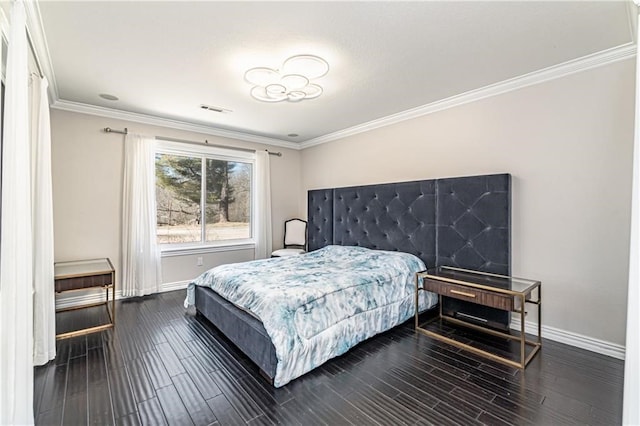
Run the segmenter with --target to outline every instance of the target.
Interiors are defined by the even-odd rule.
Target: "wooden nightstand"
[[[59,262],[54,264],[55,284],[55,290],[56,294],[85,290],[98,289],[104,289],[106,294],[104,302],[93,303],[56,310],[56,314],[69,311],[104,306],[108,322],[86,326],[82,328],[62,331],[56,334],[56,339],[62,339],[95,332],[113,327],[115,314],[115,269],[108,258],[66,262]],[[108,296],[111,291],[111,298]]]
[[[541,282],[537,281],[449,267],[440,267],[434,270],[420,272],[416,273],[416,301],[415,326],[417,331],[450,344],[517,368],[524,368],[541,348]],[[420,291],[429,291],[439,295],[440,308],[439,315],[435,320],[439,320],[481,331],[496,336],[517,341],[519,345],[519,356],[517,361],[454,339],[436,331],[427,328],[430,321],[421,325],[419,320],[418,309],[418,299]],[[482,305],[520,314],[520,334],[510,334],[442,314],[442,295]],[[536,304],[538,311],[538,333],[536,341],[527,340],[525,333],[525,304]],[[527,345],[533,348],[527,353]],[[537,299],[532,299],[533,294],[537,294]]]

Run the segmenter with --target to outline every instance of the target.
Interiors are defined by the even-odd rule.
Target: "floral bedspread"
[[[407,253],[372,250],[360,247],[329,246],[303,255],[268,259],[218,266],[204,273],[188,286],[185,307],[194,304],[195,285],[207,286],[232,303],[251,312],[261,320],[275,347],[278,361],[273,386],[280,387],[334,357],[342,354],[358,343],[376,334],[389,329],[411,317],[414,313],[415,283],[415,272],[426,269],[424,263],[417,257]],[[420,309],[426,309],[437,303],[437,297],[430,293],[421,292]]]

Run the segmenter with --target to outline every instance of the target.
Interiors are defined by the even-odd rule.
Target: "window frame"
[[[157,244],[163,257],[191,254],[204,254],[213,252],[248,249],[254,249],[256,242],[255,238],[256,224],[255,192],[256,188],[255,173],[255,151],[249,151],[230,148],[225,148],[210,146],[194,143],[169,141],[156,139],[154,154],[154,168],[155,166],[155,155],[164,154],[202,158],[201,165],[203,172],[206,170],[206,159],[210,159],[246,163],[251,164],[250,205],[250,237],[242,239],[211,241],[206,241],[206,225],[205,221],[206,199],[206,179],[203,173],[202,178],[200,204],[201,202],[201,241],[197,242]],[[154,173],[154,187],[157,185]]]

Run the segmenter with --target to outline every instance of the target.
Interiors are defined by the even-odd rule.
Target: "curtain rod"
[[[232,149],[250,152],[256,152],[255,149],[242,148],[238,147],[233,147],[222,145],[212,144],[205,140],[204,144],[208,146],[230,149]],[[178,142],[194,144],[203,144],[202,142],[185,140],[167,137],[159,136],[154,137],[159,140]],[[119,130],[113,129],[109,127],[106,127],[102,130],[107,133],[114,133],[126,135],[128,134],[128,128],[124,128],[124,130]],[[280,157],[283,155],[281,152],[272,152],[267,150],[268,154]]]

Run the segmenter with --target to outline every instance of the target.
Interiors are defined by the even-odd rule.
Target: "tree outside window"
[[[252,163],[193,156],[158,153],[156,159],[157,240],[159,244],[176,244],[247,239],[251,237],[251,197]]]

